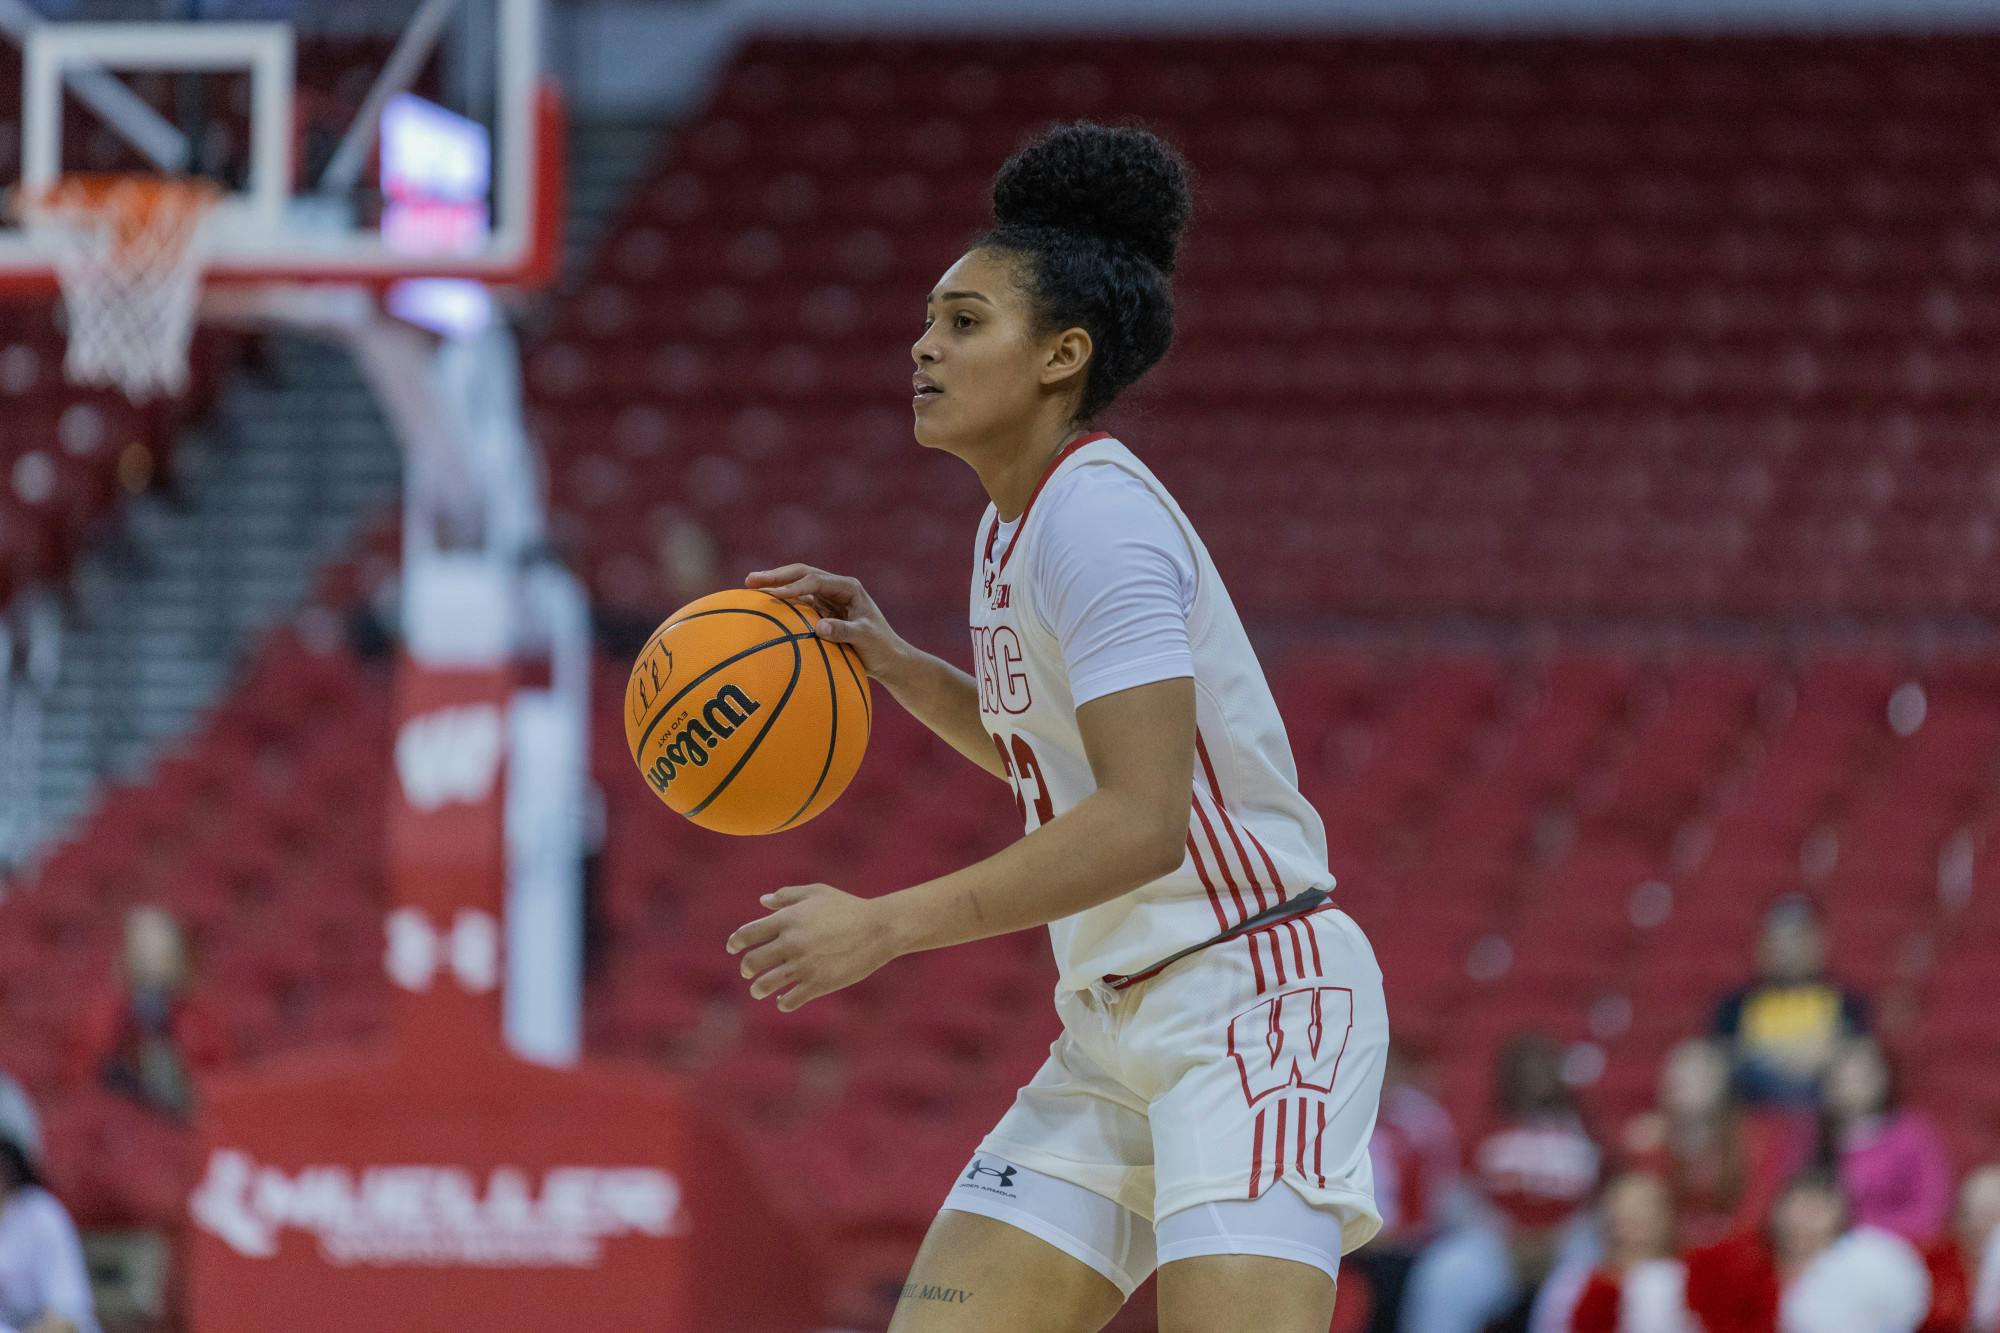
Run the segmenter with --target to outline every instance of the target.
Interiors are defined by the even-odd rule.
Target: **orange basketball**
[[[868,678],[853,649],[817,638],[813,611],[755,590],[729,590],[696,600],[669,616],[644,647],[627,681],[624,715],[628,746],[645,780],[666,805],[707,829],[738,835],[767,834],[798,826],[827,808],[851,781],[865,750],[873,717]]]

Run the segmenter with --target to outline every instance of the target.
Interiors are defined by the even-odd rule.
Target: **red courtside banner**
[[[673,1087],[645,1072],[591,1064],[551,1070],[485,1048],[464,1058],[344,1057],[296,1063],[213,1085],[204,1136],[204,1174],[193,1194],[193,1328],[200,1333],[289,1333],[332,1328],[408,1333],[545,1333],[550,1329],[716,1333],[791,1333],[811,1327],[810,1275],[804,1252],[762,1200],[758,1174],[732,1142]]]
[[[333,1328],[388,1333],[542,1333],[557,1328],[606,1333],[793,1333],[813,1326],[809,1257],[767,1204],[761,1179],[729,1136],[676,1084],[645,1069],[587,1061],[557,1069],[520,1060],[501,1041],[506,711],[512,676],[504,662],[433,664],[407,655],[400,667],[389,837],[391,899],[385,921],[385,970],[397,999],[390,1041],[382,1049],[302,1055],[204,1084],[200,1120],[202,1175],[190,1198],[190,1302],[195,1333],[290,1333]]]

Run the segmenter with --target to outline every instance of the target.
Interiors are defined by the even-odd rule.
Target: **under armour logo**
[[[1011,1165],[998,1169],[985,1167],[976,1159],[964,1179],[965,1183],[975,1183],[980,1175],[992,1175],[1000,1178],[1000,1189],[1012,1189],[1012,1179],[1018,1169]]]

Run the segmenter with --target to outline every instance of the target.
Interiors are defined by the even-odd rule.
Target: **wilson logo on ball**
[[[637,770],[651,792],[670,809],[704,828],[734,835],[762,835],[796,827],[825,810],[852,779],[865,750],[873,714],[867,674],[852,646],[819,638],[814,613],[762,591],[746,588],[721,591],[683,606],[659,625],[630,671],[624,697],[625,737]]]
[[[734,685],[726,685],[708,701],[698,717],[688,716],[678,733],[664,745],[646,776],[656,792],[665,793],[679,771],[685,767],[704,767],[718,744],[734,734],[762,705]]]

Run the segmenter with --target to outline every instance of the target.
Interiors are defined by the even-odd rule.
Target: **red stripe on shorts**
[[[1305,1162],[1307,1118],[1307,1100],[1302,1096],[1299,1100],[1297,1122],[1298,1126],[1296,1164],[1299,1178],[1302,1183],[1308,1177]]]
[[[1318,1106],[1318,1126],[1315,1134],[1313,1155],[1314,1163],[1314,1173],[1319,1186],[1323,1188],[1326,1184],[1323,1168],[1323,1139],[1326,1127],[1326,1110],[1323,1100]]]
[[[1284,1170],[1283,1154],[1286,1136],[1287,1099],[1280,1097],[1277,1101],[1277,1112],[1273,1159],[1274,1174],[1272,1182],[1274,1186],[1281,1180]]]
[[[1303,947],[1297,929],[1297,922],[1288,920],[1282,923],[1287,935],[1290,939],[1298,976],[1302,979],[1306,976],[1306,965]]]
[[[1249,1198],[1253,1200],[1260,1196],[1261,1188],[1262,1155],[1265,1118],[1265,1111],[1258,1110],[1253,1135],[1253,1157],[1249,1188]]]

